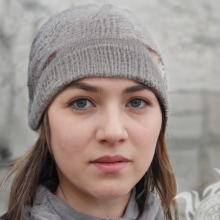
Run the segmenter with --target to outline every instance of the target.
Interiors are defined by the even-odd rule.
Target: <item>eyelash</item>
[[[74,109],[75,110],[81,111],[83,110],[87,110],[87,108],[83,108],[75,107],[74,104],[76,101],[82,100],[86,100],[89,101],[94,107],[93,103],[94,102],[90,99],[86,97],[78,97],[78,98],[71,100],[69,104],[67,105],[70,107]],[[127,106],[130,102],[134,100],[139,100],[144,102],[145,103],[143,107],[139,108],[136,108],[137,109],[141,109],[146,107],[146,105],[150,105],[149,102],[142,98],[141,98],[135,97],[137,98],[132,98],[131,100],[130,99],[126,105]],[[135,108],[131,106],[129,107]]]
[[[145,103],[144,106],[139,108],[139,107],[135,109],[142,109],[146,107],[148,105],[149,106],[150,105],[148,101],[142,98],[136,97],[137,98],[132,98],[132,99],[128,101],[128,105],[131,101],[135,100],[139,100]],[[130,106],[133,108],[136,108],[134,107]]]
[[[93,104],[93,101],[86,97],[78,97],[75,99],[71,100],[69,104],[68,105],[68,106],[73,108],[74,110],[83,111],[81,110],[85,110],[88,108],[83,109],[85,108],[79,108],[74,106],[74,103],[77,101],[82,100],[86,100]]]

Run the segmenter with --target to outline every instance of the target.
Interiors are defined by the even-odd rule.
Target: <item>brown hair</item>
[[[148,192],[155,192],[159,195],[163,209],[164,209],[165,218],[171,220],[178,219],[178,207],[175,198],[177,191],[176,181],[175,177],[169,158],[165,142],[165,133],[166,127],[165,112],[163,108],[161,103],[159,101],[160,105],[162,114],[162,124],[154,156],[150,166],[148,170],[142,178],[136,185],[136,194],[135,198],[138,205],[139,213],[138,217],[142,217],[141,216],[144,210],[145,204],[146,206]]]
[[[5,216],[7,220],[20,220],[25,213],[25,205],[32,205],[35,198],[38,185],[48,182],[51,191],[55,192],[59,183],[59,179],[57,173],[55,161],[50,146],[50,131],[48,117],[46,113],[41,124],[36,142],[32,148],[20,159],[16,162],[9,173],[6,177],[3,184],[12,173],[17,172],[12,184],[10,193],[8,211]],[[159,195],[166,219],[174,219],[172,212],[172,206],[174,210],[175,219],[178,219],[177,213],[178,211],[176,202],[174,198],[176,194],[176,183],[175,178],[169,159],[164,140],[165,128],[166,128],[165,113],[161,105],[162,117],[162,126],[153,160],[148,170],[141,180],[136,185],[136,197],[135,195],[139,210],[139,215],[137,219],[142,215],[146,204],[148,192],[155,192]]]
[[[36,193],[38,186],[46,181],[50,184],[51,191],[54,193],[58,185],[59,181],[56,169],[56,166],[50,146],[50,131],[48,118],[46,113],[43,120],[38,133],[38,137],[33,147],[21,158],[16,162],[6,177],[2,184],[8,179],[10,175],[17,171],[17,172],[12,183],[8,207],[8,211],[5,216],[7,220],[20,220],[25,213],[25,205],[33,205],[33,201],[35,200]]]

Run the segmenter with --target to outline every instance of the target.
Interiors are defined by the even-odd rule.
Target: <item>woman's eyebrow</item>
[[[103,92],[103,90],[99,87],[93,86],[85,83],[77,82],[72,82],[74,83],[70,83],[65,89],[72,88],[77,88],[87,91],[91,92],[98,93],[102,94]]]
[[[131,93],[143,90],[148,90],[150,89],[146,86],[141,84],[133,86],[126,88],[123,92],[123,94]]]
[[[78,82],[74,82],[70,84],[64,89],[73,88],[77,88],[87,91],[96,93],[103,94],[103,89],[99,87],[94,86],[84,83]],[[133,86],[132,86],[125,89],[122,93],[123,94],[131,93],[143,90],[147,90],[150,89],[146,86],[141,84]]]

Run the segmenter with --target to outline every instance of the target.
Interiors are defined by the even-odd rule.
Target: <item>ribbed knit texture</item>
[[[65,202],[53,194],[46,188],[41,185],[38,188],[36,198],[34,202],[33,206],[25,206],[26,212],[26,217],[22,220],[82,220],[135,220],[139,213],[137,204],[135,198],[135,194],[133,190],[124,214],[122,218],[102,218],[88,215],[77,211],[70,206]],[[148,191],[148,197],[146,206],[140,220],[165,220],[160,200],[158,200],[154,194]]]
[[[160,51],[152,35],[144,24],[138,17],[128,10],[109,4],[88,4],[69,9],[53,17],[42,26],[36,35],[33,41],[30,54],[28,77],[29,99],[29,112],[28,116],[29,126],[34,130],[38,130],[42,116],[45,110],[57,93],[62,90],[64,86],[75,80],[87,77],[122,77],[136,80],[148,86],[157,96],[165,109],[167,118],[169,110],[169,103],[167,93],[166,77],[159,67],[157,63],[150,52],[150,49],[157,54],[159,62],[163,65],[163,59]]]

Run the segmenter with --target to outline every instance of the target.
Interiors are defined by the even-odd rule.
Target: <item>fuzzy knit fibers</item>
[[[111,4],[88,4],[69,9],[58,14],[49,19],[40,29],[37,33],[33,41],[30,53],[28,73],[29,103],[28,118],[29,125],[35,132],[39,128],[43,114],[54,97],[68,84],[73,81],[86,77],[120,77],[132,79],[144,84],[156,94],[166,113],[166,119],[168,116],[169,108],[169,104],[165,74],[162,70],[163,64],[163,59],[159,48],[153,36],[143,22],[134,14],[130,11]]]

